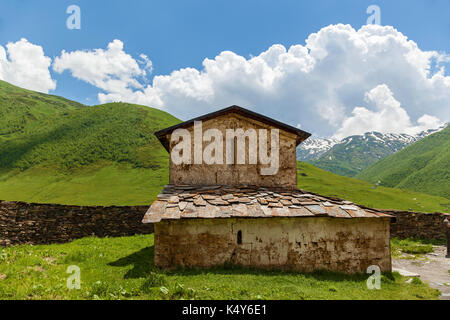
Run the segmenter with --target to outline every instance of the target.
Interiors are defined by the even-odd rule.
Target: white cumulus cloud
[[[443,124],[438,118],[425,114],[417,120],[417,125],[413,125],[407,111],[401,106],[400,102],[395,99],[392,92],[387,85],[382,84],[369,91],[365,96],[366,102],[374,105],[375,112],[363,107],[356,107],[352,112],[351,116],[344,120],[342,126],[337,132],[333,138],[342,139],[348,136],[370,131],[376,131],[386,133],[405,133],[413,135],[425,130],[438,127]]]
[[[152,70],[152,64],[146,55],[142,54],[139,56],[140,60],[136,60],[130,55],[123,51],[123,42],[116,39],[109,43],[106,50],[100,49],[90,50],[81,50],[68,53],[63,50],[60,56],[54,59],[53,70],[59,74],[68,69],[74,77],[87,82],[97,87],[118,97],[128,94],[130,88],[139,89],[143,88],[139,80]]]
[[[362,133],[372,129],[382,131],[410,132],[450,120],[450,77],[446,75],[445,65],[449,55],[435,51],[422,51],[417,44],[391,26],[366,25],[357,30],[349,25],[338,24],[325,27],[310,35],[303,44],[295,44],[288,48],[276,43],[262,53],[247,58],[230,51],[224,51],[212,59],[204,59],[202,69],[183,68],[166,75],[155,75],[149,84],[143,84],[142,78],[151,65],[147,57],[140,57],[141,64],[124,52],[122,42],[116,40],[109,44],[107,50],[99,49],[88,51],[63,52],[55,61],[54,68],[58,73],[69,68],[74,76],[99,87],[99,102],[121,101],[142,104],[163,109],[182,119],[188,118],[234,104],[249,108],[293,125],[300,124],[303,129],[323,136]],[[372,125],[358,125],[363,120]]]
[[[49,90],[54,90],[56,87],[56,81],[52,79],[49,69],[51,63],[51,59],[45,55],[42,47],[31,43],[26,39],[23,38],[16,42],[11,42],[6,45],[6,49],[0,45],[0,79],[21,87],[32,90],[48,93]]]

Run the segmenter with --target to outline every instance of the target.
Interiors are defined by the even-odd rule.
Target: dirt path
[[[403,269],[410,272],[419,274],[422,281],[429,283],[430,287],[438,289],[442,294],[440,299],[445,300],[450,300],[450,258],[445,258],[446,252],[446,247],[442,246],[433,246],[434,252],[423,256],[415,260],[409,259],[393,259],[392,264],[393,268]]]

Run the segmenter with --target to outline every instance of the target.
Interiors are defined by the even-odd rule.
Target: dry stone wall
[[[35,244],[60,243],[83,237],[94,235],[99,237],[110,236],[124,236],[136,234],[147,234],[153,232],[153,224],[142,224],[142,218],[150,205],[136,206],[113,206],[109,207],[93,206],[76,206],[0,201],[0,246],[30,243]],[[425,213],[401,211],[378,210],[384,213],[389,214],[395,217],[391,223],[391,236],[402,238],[417,237],[427,239],[445,239],[445,230],[443,222],[446,214],[440,213]]]
[[[395,218],[391,223],[391,237],[406,238],[438,239],[445,239],[446,235],[445,227],[443,222],[445,218],[446,214],[440,213],[427,213],[404,211],[382,211],[395,217]]]
[[[38,204],[19,202],[0,201],[0,246],[23,244],[38,244],[59,243],[93,235],[101,237],[110,236],[125,236],[137,234],[153,233],[153,224],[142,224],[142,218],[149,206],[113,206],[109,207],[91,206],[74,206],[47,204]]]

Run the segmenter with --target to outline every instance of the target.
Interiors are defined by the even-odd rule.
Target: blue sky
[[[142,83],[151,83],[153,76],[170,74],[174,70],[189,67],[201,70],[204,58],[213,59],[223,51],[229,50],[247,59],[260,54],[275,44],[281,44],[287,48],[296,44],[304,45],[308,36],[326,26],[340,23],[349,24],[357,30],[366,23],[368,6],[374,4],[381,8],[381,25],[393,26],[404,35],[416,42],[422,51],[450,52],[450,1],[359,1],[267,1],[263,0],[233,1],[198,0],[180,1],[140,1],[136,0],[122,1],[72,1],[50,0],[46,1],[24,0],[0,0],[0,46],[25,38],[31,43],[42,46],[46,56],[54,59],[63,51],[105,49],[112,40],[118,39],[123,42],[125,52],[136,59],[143,52],[153,63],[153,73]],[[97,95],[101,90],[85,81],[73,78],[68,70],[59,74],[50,69],[51,77],[57,81],[56,89],[49,92],[88,104],[98,104]],[[66,8],[73,3],[81,8],[81,30],[70,30],[66,28]],[[180,116],[186,117],[190,114],[180,112]]]

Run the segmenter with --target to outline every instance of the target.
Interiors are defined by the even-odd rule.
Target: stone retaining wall
[[[411,237],[426,239],[445,239],[446,235],[446,230],[443,222],[446,214],[442,213],[426,213],[403,211],[382,211],[394,216],[395,220],[391,222],[391,237],[406,238],[413,238]]]
[[[23,244],[37,244],[60,243],[83,237],[95,235],[100,237],[111,236],[125,236],[137,234],[153,233],[153,225],[140,223],[149,206],[113,206],[109,207],[91,206],[76,206],[45,204],[38,204],[19,202],[0,201],[0,246]]]
[[[113,206],[109,207],[93,206],[76,206],[0,201],[0,246],[20,244],[37,244],[60,243],[83,237],[95,235],[100,237],[111,236],[125,236],[137,234],[147,234],[153,232],[153,225],[140,223],[149,205],[137,206]],[[402,238],[415,237],[427,239],[445,239],[445,230],[443,222],[446,214],[438,213],[426,213],[386,210],[378,211],[392,215],[396,218],[391,223],[391,236]]]

